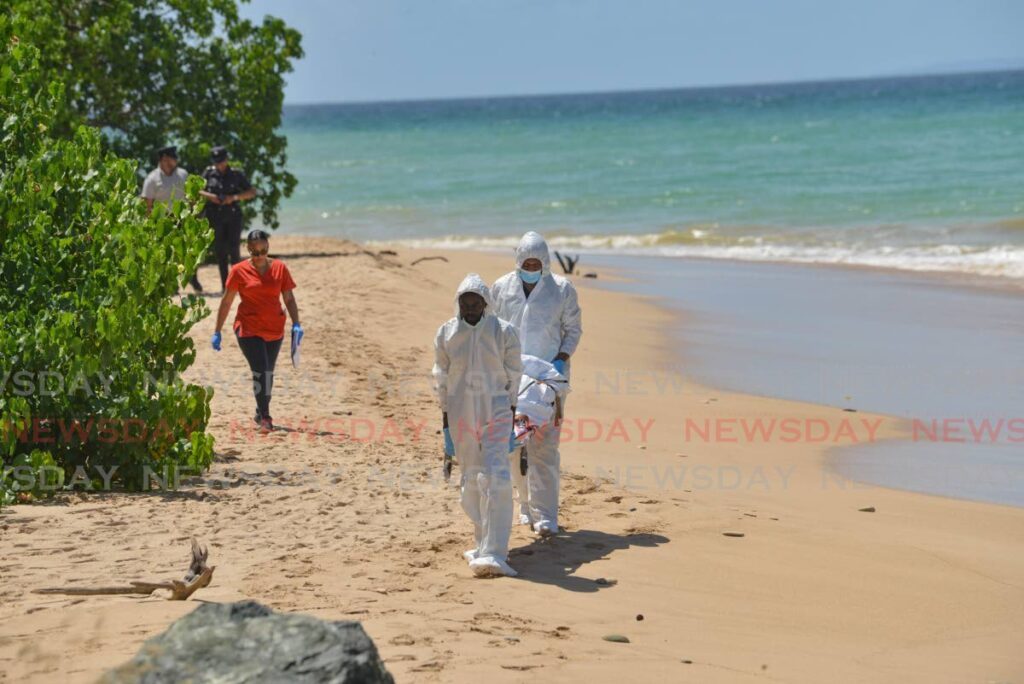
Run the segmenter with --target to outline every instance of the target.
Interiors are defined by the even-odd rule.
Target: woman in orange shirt
[[[222,339],[221,331],[237,293],[241,296],[233,327],[240,347],[249,364],[252,373],[254,394],[257,406],[255,420],[263,430],[273,430],[273,424],[269,409],[272,391],[274,369],[284,336],[285,314],[281,306],[282,298],[291,318],[293,335],[300,340],[303,333],[299,320],[298,308],[293,292],[295,285],[285,264],[268,256],[269,234],[261,230],[252,230],[247,237],[247,247],[251,258],[233,265],[226,281],[225,293],[220,303],[212,345],[216,351],[220,351]]]

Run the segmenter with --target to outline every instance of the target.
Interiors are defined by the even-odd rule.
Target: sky
[[[1024,0],[255,0],[241,7],[244,15],[257,20],[271,13],[302,32],[305,57],[288,77],[286,103],[351,102],[605,91],[798,81],[1024,67],[1024,43],[1019,34],[1024,22]]]

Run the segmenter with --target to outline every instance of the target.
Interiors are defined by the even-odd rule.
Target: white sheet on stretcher
[[[522,354],[523,371],[518,398],[517,413],[528,417],[532,426],[540,428],[555,420],[556,402],[559,396],[563,400],[570,390],[568,380],[556,370],[552,364],[535,356]],[[523,437],[521,428],[517,425],[517,438]]]

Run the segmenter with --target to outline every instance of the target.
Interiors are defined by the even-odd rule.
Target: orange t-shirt
[[[237,310],[233,328],[240,337],[259,337],[267,341],[275,341],[284,338],[285,312],[281,305],[280,294],[296,287],[285,264],[277,259],[272,259],[268,270],[261,275],[250,260],[246,259],[232,266],[226,282],[226,290],[238,290],[241,300]]]

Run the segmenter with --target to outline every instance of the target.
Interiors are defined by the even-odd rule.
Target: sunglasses
[[[251,256],[265,256],[268,252],[268,248],[258,249],[249,248],[248,250]]]

